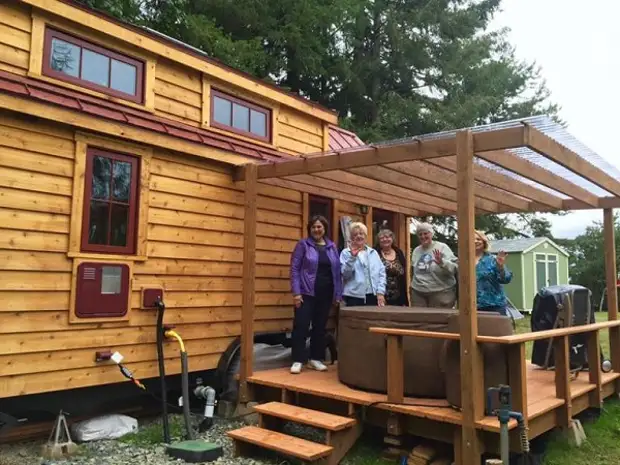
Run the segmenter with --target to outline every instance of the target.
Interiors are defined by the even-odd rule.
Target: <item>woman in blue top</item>
[[[506,254],[504,251],[500,251],[496,257],[488,252],[489,247],[489,243],[488,239],[484,233],[480,231],[475,231],[476,268],[477,286],[477,309],[480,311],[493,311],[505,315],[509,315],[506,309],[507,301],[502,285],[510,283],[512,276],[512,272],[505,266]]]

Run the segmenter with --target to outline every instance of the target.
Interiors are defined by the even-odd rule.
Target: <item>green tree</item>
[[[597,305],[600,301],[606,286],[605,271],[605,262],[604,258],[605,252],[603,230],[603,226],[601,222],[595,222],[590,226],[586,227],[586,231],[573,239],[557,240],[558,244],[566,248],[570,255],[569,260],[569,272],[571,283],[581,285],[588,288],[592,291],[593,302]],[[614,220],[616,244],[620,244],[620,225],[618,215],[614,215]],[[620,262],[620,247],[616,247],[616,263]]]

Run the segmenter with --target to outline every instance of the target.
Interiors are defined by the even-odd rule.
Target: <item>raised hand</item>
[[[438,265],[442,265],[443,261],[443,255],[439,249],[434,249],[432,253],[433,253],[434,260]]]
[[[498,267],[502,268],[504,266],[507,255],[505,251],[502,250],[501,249],[497,255],[496,259]]]

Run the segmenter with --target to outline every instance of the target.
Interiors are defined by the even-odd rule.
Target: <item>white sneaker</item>
[[[301,371],[302,367],[302,363],[298,362],[295,362],[291,367],[290,372],[293,374],[299,374]]]
[[[308,365],[311,368],[318,371],[326,371],[328,367],[324,365],[321,361],[315,360],[309,360]]]

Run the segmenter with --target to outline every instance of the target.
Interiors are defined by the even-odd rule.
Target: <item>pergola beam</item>
[[[409,175],[398,172],[382,166],[376,166],[374,167],[354,168],[348,171],[377,181],[398,186],[408,189],[426,193],[437,197],[437,200],[441,199],[456,203],[457,201],[457,193],[454,189],[450,189],[426,180],[418,178],[413,178]],[[479,198],[475,198],[475,205],[481,213],[496,213],[500,211],[499,205],[495,202]]]
[[[525,145],[529,148],[552,160],[605,190],[616,195],[620,196],[620,182],[579,156],[571,150],[556,141],[530,125],[526,125],[525,138]]]
[[[315,155],[293,160],[272,162],[259,165],[258,172],[258,179],[276,178],[300,174],[310,174],[327,171],[340,170],[393,163],[406,161],[427,159],[455,155],[455,136],[441,138],[423,141],[418,139],[414,139],[390,145],[370,145],[354,150]],[[518,147],[523,145],[523,127],[491,130],[474,135],[475,146],[481,150],[495,150]],[[236,182],[244,180],[244,170],[239,166],[235,171],[233,177]]]
[[[357,188],[359,187],[372,190],[393,196],[405,198],[419,203],[421,210],[427,210],[430,205],[431,209],[427,213],[442,214],[449,214],[456,211],[456,203],[437,198],[433,196],[390,184],[377,182],[375,180],[344,171],[332,172],[319,173],[313,176],[318,180],[316,185],[320,185],[323,179],[327,179],[348,185],[352,188]]]
[[[522,198],[526,205],[520,208],[523,212],[530,210],[532,206],[532,202],[537,202],[555,209],[560,209],[564,206],[561,198],[548,193],[502,174],[494,171],[486,167],[474,164],[473,172],[476,180],[482,183],[507,192]],[[447,158],[429,160],[429,163],[449,169],[456,172],[456,161],[446,157]]]
[[[386,210],[405,214],[411,216],[420,216],[424,212],[404,207],[400,205],[382,202],[378,202],[377,200],[355,195],[351,193],[346,193],[312,185],[297,182],[279,178],[269,180],[269,184],[298,191],[344,201],[357,203],[367,205]]]
[[[416,177],[420,177],[452,189],[456,190],[457,184],[456,167],[454,171],[440,166],[436,166],[433,162],[439,158],[427,161],[419,161],[394,164],[387,166],[392,169]],[[494,186],[489,186],[481,183],[477,183],[476,188],[476,196],[486,199],[504,206],[498,208],[498,212],[506,210],[516,210],[521,211],[529,209],[530,205],[529,200],[512,195],[507,192],[501,192]]]
[[[593,207],[598,207],[598,199],[595,195],[575,184],[527,160],[523,159],[516,155],[505,151],[493,151],[489,152],[479,152],[475,155],[488,162],[499,166],[554,190],[580,201]]]
[[[360,186],[353,186],[337,181],[326,179],[321,179],[311,175],[296,175],[283,178],[297,183],[304,184],[314,187],[318,186],[334,191],[338,191],[350,197],[353,192],[355,196],[359,196],[385,203],[396,203],[409,209],[418,211],[422,210],[426,212],[440,215],[446,212],[434,206],[414,201],[407,197],[401,197],[376,191],[377,190],[367,189]]]

